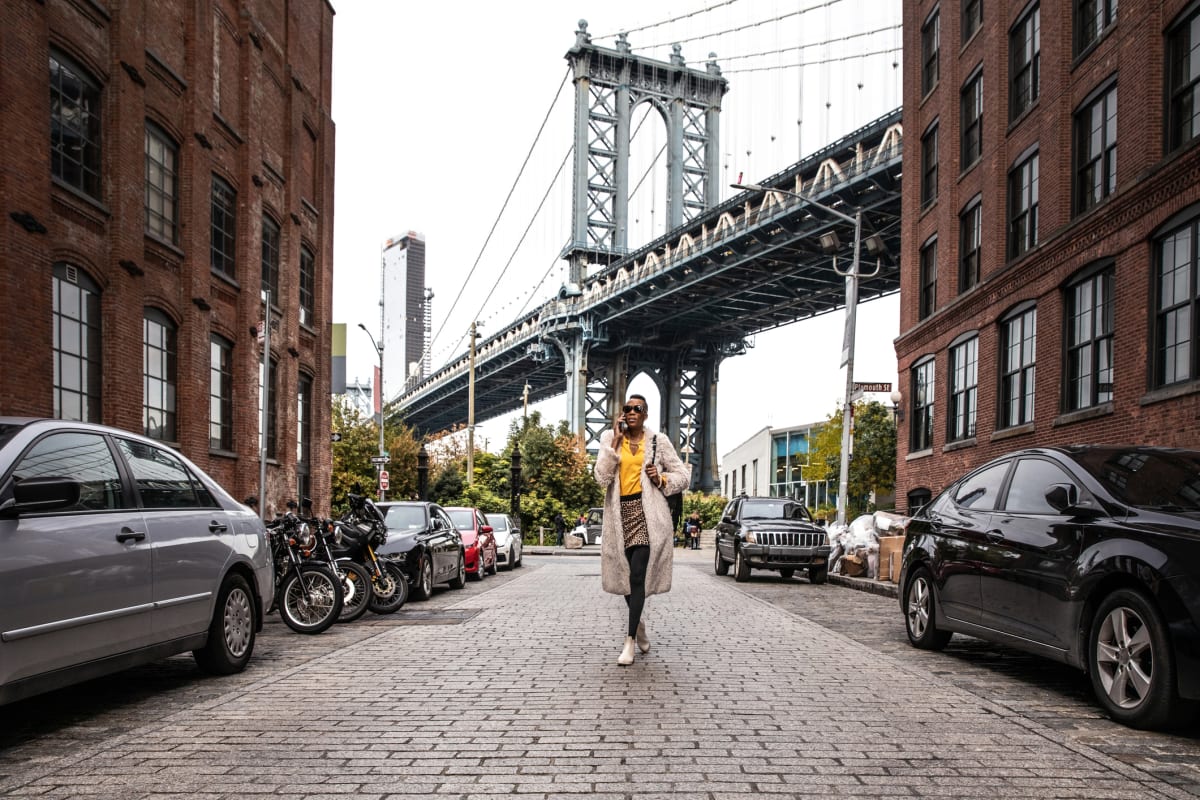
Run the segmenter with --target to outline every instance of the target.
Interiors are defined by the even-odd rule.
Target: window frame
[[[210,266],[211,270],[232,280],[236,280],[237,204],[237,190],[220,176],[213,173],[210,200]]]
[[[280,307],[279,289],[280,281],[280,263],[282,232],[281,225],[265,211],[262,215],[261,234],[261,265],[262,269],[261,284],[261,291],[265,293],[269,290],[271,294],[271,306]]]
[[[938,123],[936,119],[926,130],[921,139],[921,210],[923,211],[933,205],[938,199]]]
[[[940,76],[940,8],[935,8],[926,19],[921,29],[922,65],[921,79],[922,83],[922,97],[929,95],[939,82]]]
[[[1078,216],[1094,208],[1116,191],[1118,104],[1117,81],[1112,80],[1093,92],[1079,107],[1072,116],[1072,199],[1073,213]],[[1100,137],[1098,154],[1091,151],[1096,135]],[[1096,112],[1099,112],[1101,123],[1098,135],[1095,126]],[[1100,185],[1096,185],[1097,171]]]
[[[233,432],[233,343],[218,334],[212,334],[210,338],[209,377],[209,450],[225,452],[232,452],[234,447]],[[218,412],[218,417],[214,420],[214,411]],[[214,384],[218,384],[214,392]]]
[[[179,184],[180,146],[161,126],[148,119],[144,123],[144,139],[145,143],[144,162],[145,171],[144,182],[144,226],[146,235],[174,246],[178,241],[179,217]],[[154,151],[156,145],[162,149],[163,161],[156,161]]]
[[[936,358],[932,355],[928,355],[914,363],[909,370],[909,384],[911,401],[909,439],[909,453],[932,450],[935,419],[936,383]]]
[[[983,88],[982,83],[983,71],[981,66],[975,69],[964,83],[960,92],[960,172],[965,172],[981,160],[982,154],[983,122]]]
[[[1035,303],[1027,302],[1010,311],[999,320],[1001,346],[998,362],[1000,374],[997,400],[997,424],[999,429],[1013,428],[1033,422],[1036,415],[1037,307]],[[1014,334],[1019,332],[1020,341],[1016,343]]]
[[[961,8],[961,41],[965,44],[982,28],[983,15],[983,0],[963,0]]]
[[[1072,19],[1074,54],[1075,59],[1080,58],[1105,36],[1110,28],[1117,22],[1119,0],[1074,0],[1072,7]],[[1089,13],[1085,15],[1088,6],[1093,6]]]
[[[101,200],[103,189],[102,181],[103,147],[102,85],[92,74],[59,48],[51,47],[49,51],[48,75],[50,108],[50,169],[53,180],[96,200]],[[70,105],[74,113],[64,113],[70,94],[63,91],[64,71],[79,85],[79,96]],[[80,143],[73,148],[79,153],[78,157],[70,157],[64,133],[68,131],[74,133]],[[66,169],[68,163],[74,165],[73,169]]]
[[[296,469],[298,498],[311,497],[311,475],[313,432],[313,405],[312,401],[314,381],[312,376],[304,372],[299,372],[297,380],[296,400],[297,404],[297,440]]]
[[[145,307],[143,317],[143,435],[158,441],[174,443],[178,441],[177,419],[178,415],[178,327],[173,319],[160,309],[152,307]],[[151,421],[156,411],[161,420],[157,433],[151,428]],[[158,337],[152,337],[152,328],[156,328],[162,334]],[[152,403],[152,397],[159,398],[159,406]],[[157,367],[158,375],[151,368],[155,363]]]
[[[982,195],[976,195],[963,209],[959,215],[959,249],[958,294],[963,294],[979,284],[981,275],[982,235]]]
[[[1113,371],[1113,354],[1115,323],[1115,262],[1107,260],[1086,269],[1070,280],[1063,289],[1064,330],[1063,411],[1070,412],[1099,406],[1112,401]],[[1087,333],[1085,338],[1078,338],[1084,316],[1079,305],[1080,289],[1089,288],[1089,299],[1086,314]],[[1106,371],[1108,375],[1107,392],[1102,389],[1104,383],[1101,379]],[[1086,376],[1081,371],[1083,357],[1086,353]],[[1101,365],[1107,353],[1107,370]],[[1086,398],[1080,389],[1086,383]]]
[[[265,456],[268,460],[278,461],[277,447],[278,443],[278,419],[279,399],[278,394],[279,380],[278,376],[279,364],[275,357],[271,356],[269,360],[269,373],[265,376],[267,398],[266,419],[266,437],[264,446],[262,430],[257,439],[260,448],[264,448]],[[264,380],[262,359],[258,363],[259,381],[258,412],[261,418],[263,406]]]
[[[1040,153],[1036,146],[1020,156],[1009,171],[1007,179],[1006,237],[1007,255],[1009,260],[1020,257],[1038,245],[1038,218],[1040,167]],[[1023,226],[1018,230],[1018,222]]]
[[[970,332],[959,337],[948,349],[947,442],[965,441],[974,439],[977,430],[978,398],[979,332]]]
[[[1019,17],[1009,33],[1009,120],[1011,124],[1037,102],[1040,96],[1040,2],[1033,2]]]
[[[923,320],[933,315],[937,307],[937,257],[938,241],[936,235],[931,237],[922,245],[919,254],[918,320]]]
[[[301,244],[299,264],[299,322],[302,326],[313,328],[315,324],[315,291],[316,263],[314,251],[305,244]]]
[[[64,262],[56,262],[52,269],[52,375],[53,413],[55,418],[98,423],[102,421],[102,293],[99,284],[81,268]],[[68,398],[76,399],[71,410],[80,412],[65,416]],[[65,382],[68,373],[75,377],[78,387]],[[64,296],[64,289],[69,290],[72,297]],[[77,344],[77,349],[67,349],[71,344]]]
[[[1197,238],[1200,234],[1200,217],[1192,217],[1155,238],[1154,306],[1153,321],[1153,351],[1152,386],[1157,389],[1196,380],[1200,375],[1200,265],[1197,255]],[[1170,272],[1183,274],[1171,280],[1171,284],[1183,283],[1182,292],[1177,285],[1172,287],[1172,299],[1169,306],[1165,306],[1165,291],[1169,281],[1164,272],[1166,243],[1186,233],[1188,252],[1185,263],[1177,262]],[[1173,356],[1174,367],[1169,372],[1167,358],[1169,350]],[[1174,330],[1174,337],[1167,343],[1167,330]]]
[[[1200,136],[1200,64],[1195,71],[1195,78],[1184,82],[1183,77],[1190,62],[1190,55],[1194,48],[1200,48],[1200,41],[1193,41],[1193,32],[1200,39],[1200,4],[1195,4],[1187,15],[1183,17],[1168,29],[1166,36],[1164,79],[1166,99],[1165,129],[1167,153],[1172,152]],[[1187,119],[1187,128],[1190,132],[1185,136],[1183,114],[1186,106],[1192,110]]]

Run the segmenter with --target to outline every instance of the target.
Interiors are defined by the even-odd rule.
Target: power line
[[[595,37],[593,38],[602,39],[612,38],[622,33],[635,33],[662,26],[693,17],[722,7],[731,5],[739,0],[723,0],[723,2],[719,2],[695,11],[662,21],[615,33]]]
[[[813,11],[827,8],[839,4],[843,0],[828,0],[828,2],[818,5],[783,14],[773,18],[763,20],[724,30],[666,42],[661,42],[653,45],[639,46],[633,49],[643,50],[713,38],[724,34],[739,32],[804,14]]]
[[[841,62],[873,56],[900,52],[902,48],[897,47],[887,49],[855,54],[846,56],[809,61],[792,64],[761,67],[751,67],[729,70],[723,70],[723,74],[734,74],[798,68],[807,66]]]
[[[720,59],[723,64],[728,62],[761,56],[790,52],[823,46],[881,33],[901,30],[902,25],[893,25],[873,30],[857,33],[838,38],[804,44],[783,48],[742,55],[724,56]]]

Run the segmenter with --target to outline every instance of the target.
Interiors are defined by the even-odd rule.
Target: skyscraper
[[[425,290],[425,239],[422,233],[410,231],[406,234],[388,239],[384,244],[381,263],[382,275],[382,319],[384,358],[384,398],[389,399],[404,391],[407,386],[423,377],[423,353],[425,346],[424,304]]]

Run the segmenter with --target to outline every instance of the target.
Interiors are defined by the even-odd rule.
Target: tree
[[[332,464],[329,504],[337,515],[345,510],[345,496],[357,488],[360,493],[373,494],[377,491],[378,469],[370,459],[378,455],[379,441],[379,428],[374,419],[364,415],[343,396],[336,396],[333,401],[331,423],[332,430],[340,435],[341,440],[332,444]],[[398,421],[390,420],[385,424],[384,441],[390,460],[388,466],[390,487],[387,496],[405,500],[415,495],[417,486],[417,457],[421,444],[416,438],[412,428]]]
[[[870,497],[892,492],[895,485],[896,429],[890,412],[880,403],[855,403],[853,411],[853,441],[849,466],[847,500],[847,518],[851,519],[872,509]],[[840,479],[842,413],[839,408],[814,434],[810,442],[809,458],[811,466],[805,469],[805,478],[811,480],[827,480],[836,484]]]

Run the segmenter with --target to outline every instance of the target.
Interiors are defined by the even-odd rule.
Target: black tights
[[[636,636],[645,602],[645,583],[650,553],[649,545],[639,545],[624,549],[629,566],[631,594],[624,596],[629,610],[628,625],[628,636]]]

